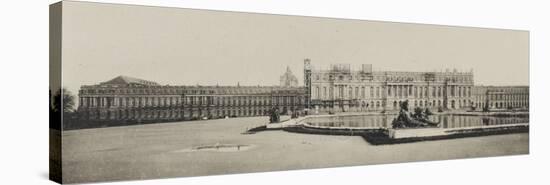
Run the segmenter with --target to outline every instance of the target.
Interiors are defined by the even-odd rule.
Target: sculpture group
[[[432,115],[431,111],[428,109],[423,110],[420,108],[416,108],[414,112],[415,113],[411,113],[408,108],[408,100],[404,101],[405,102],[400,103],[400,110],[397,118],[395,118],[392,122],[392,128],[413,128],[432,127],[436,127],[440,124],[438,122],[434,122],[429,120],[429,116]]]

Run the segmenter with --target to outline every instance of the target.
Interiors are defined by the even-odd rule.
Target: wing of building
[[[508,110],[512,109],[521,110],[529,110],[529,86],[475,86],[475,89],[473,97],[473,108],[477,110]]]
[[[259,86],[186,86],[160,85],[155,82],[124,76],[120,76],[111,80],[94,85],[82,85],[79,94],[79,105],[78,112],[80,121],[92,121],[99,124],[116,123],[122,124],[135,123],[159,122],[208,118],[216,118],[246,116],[260,116],[267,115],[270,108],[277,107],[284,113],[291,111],[303,111],[306,97],[305,88],[301,87]]]

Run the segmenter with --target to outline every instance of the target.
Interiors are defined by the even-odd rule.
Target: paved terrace
[[[209,175],[317,168],[433,160],[437,160],[524,154],[529,152],[529,133],[501,135],[389,145],[371,145],[359,136],[333,136],[291,133],[280,130],[258,132],[254,134],[241,134],[248,129],[264,125],[268,122],[268,117],[247,117],[226,119],[180,122],[131,126],[64,131],[62,134],[64,179],[66,183],[108,181]],[[234,146],[243,146],[241,150],[235,150]]]

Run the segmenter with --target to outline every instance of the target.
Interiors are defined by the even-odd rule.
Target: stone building
[[[327,111],[342,112],[351,111],[355,112],[368,111],[395,111],[399,110],[399,103],[408,100],[410,107],[416,107],[451,110],[460,109],[465,109],[472,106],[473,101],[472,90],[474,85],[473,72],[459,72],[455,70],[443,72],[416,72],[394,71],[373,71],[371,64],[363,64],[360,69],[351,69],[350,64],[337,64],[331,65],[329,69],[324,69],[314,68],[309,59],[304,60],[304,77],[306,86],[306,90],[311,97],[306,103],[311,108],[321,112]]]
[[[529,86],[474,86],[474,98],[473,109],[480,110],[486,109],[487,110],[529,110]]]
[[[111,80],[95,85],[82,85],[79,94],[79,105],[78,109],[79,119],[84,120],[95,121],[140,123],[185,120],[248,116],[265,116],[272,107],[277,107],[284,114],[290,111],[303,110],[306,97],[304,87],[256,86],[184,86],[160,85],[154,82],[124,76],[120,76]]]
[[[298,80],[294,74],[292,72],[288,66],[287,67],[286,72],[282,75],[280,77],[280,86],[285,87],[297,87],[298,85]]]

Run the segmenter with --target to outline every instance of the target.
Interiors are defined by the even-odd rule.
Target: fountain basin
[[[479,133],[500,131],[520,129],[524,128],[528,128],[528,123],[518,123],[516,124],[490,125],[484,126],[461,127],[459,128],[423,128],[401,129],[388,129],[387,132],[388,137],[392,139],[415,138],[436,137],[440,137],[453,135],[458,134],[470,134]]]
[[[465,115],[444,114],[433,116],[435,120],[442,123],[437,127],[421,128],[408,128],[392,129],[390,123],[395,115],[328,115],[307,117],[287,126],[283,126],[283,129],[290,132],[295,132],[313,134],[336,135],[363,136],[370,144],[390,144],[430,140],[480,136],[488,135],[527,132],[529,131],[529,120],[528,116],[517,116],[513,115],[509,116],[466,115]]]
[[[444,130],[446,129],[436,128],[415,128],[413,129],[388,129],[387,132],[388,137],[393,139],[408,138],[426,137],[441,136],[448,135],[448,133]]]

